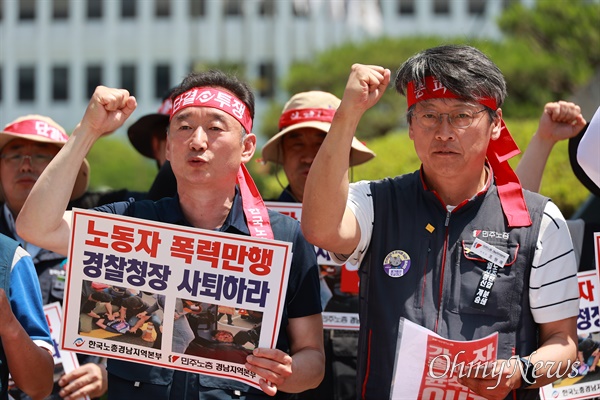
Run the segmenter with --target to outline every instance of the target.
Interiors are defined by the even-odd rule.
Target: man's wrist
[[[520,388],[523,389],[527,388],[532,385],[536,384],[536,379],[534,371],[534,365],[529,358],[521,357],[518,359],[521,364],[521,384]]]

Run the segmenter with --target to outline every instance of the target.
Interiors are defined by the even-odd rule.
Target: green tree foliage
[[[509,97],[505,109],[513,116],[528,117],[547,101],[567,98],[581,86],[587,83],[596,69],[600,68],[600,3],[596,1],[575,0],[565,1],[539,0],[533,8],[527,8],[517,1],[501,16],[498,23],[506,38],[503,42],[504,48],[501,53],[496,53],[491,49],[489,54],[504,72],[508,83]]]
[[[499,24],[506,37],[500,42],[461,37],[448,38],[427,37],[384,38],[357,43],[348,43],[319,54],[312,60],[292,65],[282,84],[286,91],[291,94],[311,90],[324,90],[341,97],[347,80],[351,65],[357,63],[381,65],[392,70],[392,79],[398,67],[412,55],[426,48],[444,44],[468,44],[479,48],[497,64],[504,74],[507,82],[509,95],[503,108],[505,114],[513,117],[526,118],[535,117],[546,102],[568,98],[580,87],[588,82],[596,68],[600,67],[600,3],[596,1],[575,0],[569,1],[539,0],[531,10],[516,2],[500,17]],[[377,137],[406,126],[404,115],[406,100],[396,94],[392,82],[391,87],[377,105],[364,116],[358,128],[357,136],[361,138]],[[277,133],[277,121],[284,104],[273,104],[263,117],[263,135],[268,138]]]
[[[95,143],[87,157],[90,164],[90,189],[94,191],[112,189],[121,189],[126,188],[132,191],[147,191],[150,187],[157,173],[157,167],[155,161],[144,157],[139,154],[126,139],[123,139],[115,135],[101,138]]]
[[[283,85],[288,93],[295,93],[312,90],[320,90],[329,92],[341,98],[345,87],[352,64],[356,63],[381,65],[394,71],[399,67],[401,63],[413,54],[424,48],[435,46],[443,42],[441,38],[421,37],[420,38],[400,39],[385,38],[358,44],[350,43],[326,51],[316,56],[314,60],[304,63],[297,63],[292,66],[288,75],[284,80]],[[406,102],[391,87],[376,106],[362,120],[358,128],[358,136],[362,138],[376,137],[384,135],[390,131],[406,124],[403,112],[406,108]],[[284,105],[278,103],[265,115],[263,135],[270,137],[277,132],[277,125],[271,118],[277,120]]]
[[[507,37],[520,37],[531,46],[531,51],[537,54],[546,52],[555,54],[569,61],[574,70],[600,67],[600,2],[592,0],[572,0],[566,1],[544,0],[538,0],[533,8],[524,7],[520,2],[514,2],[502,15],[498,22],[500,28]]]

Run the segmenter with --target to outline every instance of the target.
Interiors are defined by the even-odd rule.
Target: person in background
[[[253,224],[248,225],[245,215],[251,209],[260,212],[267,236],[292,243],[292,259],[277,348],[257,348],[247,357],[245,368],[261,377],[260,391],[243,383],[207,375],[197,374],[116,360],[108,359],[109,398],[196,399],[200,397],[227,399],[237,396],[247,399],[259,399],[277,395],[279,399],[317,386],[322,379],[324,366],[321,307],[319,299],[318,267],[313,247],[303,238],[298,222],[289,217],[266,209],[244,165],[255,154],[256,136],[251,133],[254,113],[254,97],[249,87],[234,77],[218,71],[189,74],[173,94],[173,106],[167,139],[166,154],[177,180],[177,196],[156,201],[134,201],[115,203],[97,210],[148,219],[159,219],[163,222],[250,236],[260,234]],[[37,244],[63,254],[67,252],[71,229],[69,212],[65,212],[68,198],[76,177],[70,167],[80,164],[96,140],[120,127],[136,108],[136,99],[125,90],[102,87],[97,88],[80,123],[59,155],[43,173],[21,211],[17,224],[20,235]],[[48,220],[41,230],[36,222],[42,217]]]
[[[523,188],[535,192],[539,192],[541,185],[542,178],[546,163],[554,145],[558,142],[575,136],[586,126],[586,122],[581,113],[580,107],[572,102],[559,101],[557,102],[550,102],[546,104],[539,122],[538,128],[528,144],[515,170]]]
[[[148,114],[141,117],[128,128],[127,132],[129,140],[133,147],[142,155],[155,161],[159,170],[166,161],[165,151],[169,121],[169,116],[172,109],[172,101],[170,97],[173,89],[171,89],[163,99],[162,103],[156,113]]]
[[[17,240],[30,255],[37,272],[43,305],[63,301],[66,275],[65,268],[66,260],[64,256],[34,245],[22,239],[16,232],[15,221],[28,195],[41,174],[68,139],[65,129],[49,117],[33,114],[20,117],[6,125],[0,133],[0,185],[2,201],[2,209],[0,215],[0,233]],[[63,385],[57,381],[53,393],[54,398],[60,398],[61,386],[72,384],[70,387],[82,386],[81,390],[93,397],[102,395],[106,390],[106,374],[104,366],[98,357],[78,355],[81,367],[61,378]],[[89,163],[84,159],[76,170],[76,180],[68,199],[74,199],[83,196],[88,187],[89,175]],[[14,392],[12,397],[27,399],[22,393]],[[45,219],[40,219],[37,225],[42,225]]]
[[[303,198],[302,229],[308,241],[326,250],[341,263],[348,260],[359,263],[361,303],[357,383],[358,391],[364,399],[389,398],[392,388],[393,370],[403,362],[396,359],[400,319],[405,318],[451,340],[474,340],[498,332],[497,357],[494,380],[473,372],[457,380],[475,393],[489,399],[539,399],[539,388],[567,374],[576,357],[577,335],[576,328],[579,300],[576,262],[568,229],[558,207],[542,196],[522,189],[507,160],[516,153],[516,146],[505,126],[501,107],[506,96],[506,83],[500,70],[487,56],[474,47],[462,45],[443,45],[418,52],[401,65],[395,79],[396,90],[407,97],[409,134],[422,165],[417,172],[392,178],[349,184],[347,176],[351,139],[363,113],[379,101],[390,81],[390,71],[380,66],[353,64],[341,104],[309,173]],[[494,260],[488,253],[479,251],[480,246],[503,251],[507,261]]]
[[[156,113],[148,114],[141,117],[127,129],[129,141],[140,154],[148,158],[155,160],[159,171],[155,180],[149,190],[145,198],[152,200],[158,200],[163,197],[171,197],[177,193],[177,184],[171,168],[170,163],[166,158],[165,151],[169,121],[169,117],[172,109],[172,102],[171,95],[174,89],[173,87],[164,97],[161,105]]]
[[[163,101],[156,113],[142,116],[127,129],[127,136],[133,147],[143,156],[156,160],[156,165],[158,168],[158,173],[148,192],[145,197],[150,200],[158,200],[164,197],[173,197],[177,192],[177,182],[171,168],[171,164],[167,159],[165,153],[165,148],[167,144],[167,130],[169,127],[169,118],[173,104],[171,97],[174,87],[163,97]]]
[[[54,364],[53,357],[54,347],[47,321],[44,314],[38,281],[35,272],[35,268],[29,255],[16,241],[0,233],[0,400],[9,399],[9,373],[17,388],[25,395],[33,399],[42,399],[52,393]]]
[[[587,128],[586,122],[581,112],[581,108],[575,103],[564,101],[550,102],[545,105],[538,127],[527,146],[515,170],[523,188],[535,192],[540,192],[542,179],[545,167],[551,152],[555,144],[562,140],[566,140],[570,142],[583,134]],[[584,241],[593,241],[593,233],[587,228],[584,220],[578,218],[567,220],[573,243],[575,255],[580,272],[593,267],[593,263],[586,262],[582,264],[581,261],[583,253]],[[593,258],[593,248],[591,253],[583,258]],[[583,178],[575,171],[578,178]]]
[[[319,91],[300,92],[291,97],[284,107],[279,122],[279,132],[266,142],[262,149],[262,161],[271,162],[282,167],[288,182],[277,201],[301,203],[303,198],[306,180],[313,161],[329,129],[335,113],[340,103],[340,99],[330,93]],[[336,400],[356,398],[354,380],[358,339],[358,331],[348,331],[324,329],[324,342],[326,358],[325,377],[317,388],[298,394],[297,399],[329,399]],[[341,292],[341,268],[334,266],[321,266],[321,296],[323,309],[327,310],[327,304],[333,300],[342,303],[345,311],[358,314],[357,294]],[[349,163],[350,167],[362,164],[372,159],[376,155],[353,136]],[[333,276],[326,277],[323,271],[334,270]],[[326,284],[325,279],[334,281],[331,288]]]

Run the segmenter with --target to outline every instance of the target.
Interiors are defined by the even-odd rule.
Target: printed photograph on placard
[[[80,315],[79,333],[84,336],[161,349],[161,343],[158,331],[162,328],[163,310],[158,300],[161,295],[140,291],[134,288],[101,283],[84,280],[82,286],[82,295]]]
[[[216,359],[241,364],[246,363],[246,358],[258,345],[262,320],[262,312],[253,311],[226,306],[200,302],[187,299],[177,299],[174,317],[176,321],[174,325],[172,352],[211,359]]]

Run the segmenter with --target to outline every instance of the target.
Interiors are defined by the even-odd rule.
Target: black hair
[[[407,86],[409,82],[422,82],[428,76],[433,76],[446,88],[463,100],[476,102],[480,99],[487,97],[495,99],[498,109],[502,106],[507,95],[506,83],[503,75],[499,68],[481,51],[471,46],[465,45],[443,45],[424,50],[412,56],[399,67],[395,80],[395,88],[401,95],[406,95]],[[492,118],[496,115],[494,110],[489,110]],[[410,109],[408,115],[410,123]]]

